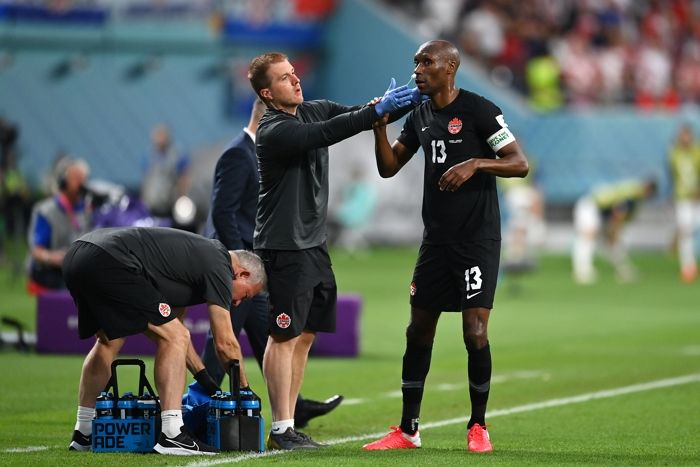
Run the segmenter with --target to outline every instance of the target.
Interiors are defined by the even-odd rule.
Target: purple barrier
[[[94,338],[81,340],[78,336],[78,321],[77,310],[68,291],[57,291],[40,294],[37,300],[37,351],[43,353],[86,354],[94,344]],[[318,333],[311,355],[338,356],[352,357],[358,355],[359,331],[359,316],[361,309],[361,300],[360,296],[338,296],[337,316],[337,333]],[[203,349],[209,327],[206,304],[190,307],[183,322],[190,331],[193,344],[200,354]],[[137,335],[127,338],[121,353],[125,355],[154,355],[156,345],[143,335]],[[242,332],[240,340],[244,355],[252,357],[252,351],[247,337]]]

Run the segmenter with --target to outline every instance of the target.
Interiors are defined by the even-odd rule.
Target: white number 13
[[[481,288],[482,284],[482,280],[481,278],[482,274],[478,266],[475,266],[470,269],[465,270],[465,275],[466,289],[468,293],[471,290],[477,290]]]
[[[444,163],[447,157],[445,144],[443,140],[431,140],[432,152],[432,163]],[[440,155],[438,157],[437,152],[439,150]]]

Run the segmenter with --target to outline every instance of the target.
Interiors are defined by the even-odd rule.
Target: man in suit
[[[260,99],[256,99],[251,112],[249,123],[234,139],[218,160],[215,171],[211,206],[204,232],[205,236],[218,239],[229,249],[253,250],[253,240],[259,185],[258,163],[255,151],[255,136],[259,121],[267,107]],[[242,302],[231,314],[232,325],[236,336],[244,329],[249,340],[255,357],[261,368],[268,335],[268,293],[261,293],[247,301]],[[328,413],[339,405],[344,397],[336,395],[323,402],[305,399],[300,396],[297,400],[295,414],[295,422],[297,426],[304,427],[310,419]],[[211,331],[208,336],[203,356],[205,367],[219,385],[225,375],[217,359]]]

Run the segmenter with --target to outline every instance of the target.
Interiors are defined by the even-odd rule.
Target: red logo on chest
[[[447,129],[448,129],[449,133],[454,134],[456,134],[460,132],[462,128],[462,121],[456,117],[449,121]]]

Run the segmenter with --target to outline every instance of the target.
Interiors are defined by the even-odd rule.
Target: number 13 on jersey
[[[431,140],[432,154],[432,163],[444,163],[447,157],[446,150],[445,142],[442,140]]]

